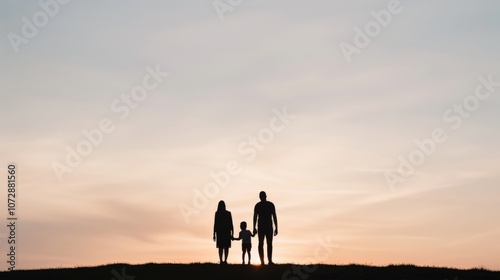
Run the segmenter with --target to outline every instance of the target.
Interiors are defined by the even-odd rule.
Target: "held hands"
[[[276,228],[274,232],[274,236],[277,236],[278,234],[278,229]]]
[[[254,235],[257,234],[257,229],[255,228],[254,227],[253,232]]]

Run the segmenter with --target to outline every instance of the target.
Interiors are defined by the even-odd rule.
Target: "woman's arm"
[[[231,236],[235,235],[234,234],[234,228],[233,226],[232,215],[230,211],[229,213],[230,229]]]
[[[216,234],[217,218],[217,214],[216,212],[214,219],[213,235],[213,239],[215,242],[216,238]]]

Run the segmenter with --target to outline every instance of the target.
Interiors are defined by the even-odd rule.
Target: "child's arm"
[[[241,231],[239,235],[236,239],[233,235],[232,240],[241,240]]]
[[[255,232],[250,232],[252,237],[253,237],[257,234]]]

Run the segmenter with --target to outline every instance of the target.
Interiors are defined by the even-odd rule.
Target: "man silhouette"
[[[258,250],[260,259],[263,266],[264,264],[264,238],[266,238],[267,248],[267,253],[269,264],[274,264],[272,261],[272,254],[273,246],[272,248],[273,234],[273,220],[275,225],[274,236],[278,235],[278,224],[276,212],[274,204],[271,202],[266,200],[267,196],[265,192],[261,191],[259,195],[261,201],[256,204],[254,209],[253,224],[253,234],[258,233]],[[258,230],[255,228],[258,223]]]

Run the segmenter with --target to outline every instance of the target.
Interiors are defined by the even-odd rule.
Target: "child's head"
[[[247,226],[247,223],[244,221],[243,220],[240,224],[240,229],[242,230],[246,230]]]

